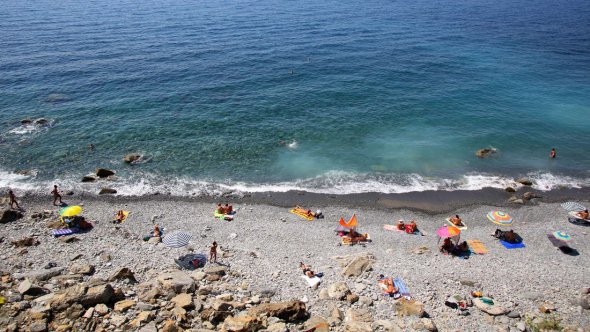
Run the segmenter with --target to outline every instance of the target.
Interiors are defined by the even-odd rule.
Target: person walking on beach
[[[212,262],[217,262],[217,244],[215,240],[212,244],[212,245],[210,248],[210,254],[209,261]]]
[[[56,185],[54,185],[54,188],[52,192],[51,192],[53,196],[53,205],[57,205],[56,203],[58,199],[60,205],[63,204],[61,195],[58,189],[58,186]]]
[[[555,148],[553,148],[551,149],[550,158],[554,159],[555,157],[556,159],[556,152]]]
[[[8,192],[9,194],[9,196],[11,209],[14,209],[14,204],[19,210],[23,210],[22,209],[19,205],[16,199],[16,197],[14,193],[10,188]]]

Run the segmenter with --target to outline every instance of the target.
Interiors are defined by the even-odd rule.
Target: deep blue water
[[[109,184],[128,194],[164,190],[187,193],[213,190],[214,184],[276,190],[295,188],[332,192],[422,190],[505,186],[511,178],[525,175],[535,178],[540,189],[563,184],[590,185],[590,2],[586,0],[552,1],[548,0],[452,1],[413,0],[360,2],[287,0],[223,2],[215,1],[40,1],[0,1],[0,177],[0,185],[28,189],[60,182],[78,183],[81,176],[101,166],[118,170],[119,180]],[[51,120],[50,128],[23,128],[19,120],[42,117]],[[129,152],[142,152],[148,161],[131,167],[120,161]],[[484,147],[495,147],[500,152],[492,159],[478,159],[473,152]],[[21,178],[9,174],[17,169],[36,169],[36,177]],[[557,148],[558,159],[548,159],[550,148]]]

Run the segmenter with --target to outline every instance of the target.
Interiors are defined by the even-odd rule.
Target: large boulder
[[[481,158],[485,158],[488,157],[497,152],[498,151],[494,148],[485,148],[479,150],[475,153],[477,157]]]
[[[347,310],[345,317],[345,321],[347,321],[368,322],[369,323],[373,321],[373,319],[372,315],[370,311],[364,308],[351,308]]]
[[[351,293],[349,288],[345,282],[340,281],[330,285],[328,288],[328,294],[329,298],[335,299],[338,300],[343,300],[345,299],[347,295]]]
[[[92,182],[96,181],[96,178],[92,176],[83,176],[82,180],[80,181],[83,182]]]
[[[296,299],[295,301],[282,302],[278,303],[266,303],[253,307],[248,310],[248,315],[255,317],[263,316],[272,317],[277,317],[289,322],[297,321],[307,317],[307,312],[305,303]]]
[[[109,303],[113,299],[115,295],[115,291],[110,284],[104,284],[88,288],[82,299],[79,302],[86,307],[94,306],[100,303]]]
[[[372,332],[373,330],[370,323],[364,322],[352,321],[350,321],[345,323],[344,330],[346,332]]]
[[[2,208],[1,210],[0,208],[0,223],[6,223],[15,221],[23,217],[23,214],[19,211],[6,208]]]
[[[73,264],[69,269],[71,273],[76,274],[91,275],[95,272],[95,268],[93,265],[87,264]]]
[[[190,293],[194,292],[195,288],[195,283],[193,279],[187,273],[180,271],[164,273],[157,277],[157,279],[161,286],[166,290],[172,291],[177,294],[182,293]]]
[[[344,269],[342,273],[344,276],[351,277],[356,277],[361,276],[363,272],[371,270],[374,262],[374,259],[372,255],[364,255],[362,256],[358,256],[351,260],[348,264]]]
[[[204,271],[205,274],[210,275],[217,275],[221,277],[222,276],[226,275],[227,271],[227,268],[223,266],[213,266],[206,268]]]
[[[520,178],[516,180],[516,182],[526,186],[532,186],[533,184],[533,183],[530,179],[524,178]]]
[[[54,267],[56,268],[38,270],[25,273],[18,273],[14,274],[15,279],[20,279],[27,278],[33,281],[44,281],[59,275],[64,271],[65,267]]]
[[[125,267],[120,269],[112,275],[110,276],[108,280],[110,281],[114,281],[127,279],[129,281],[134,283],[137,282],[137,281],[133,273],[129,268]]]
[[[497,304],[488,304],[484,302],[479,298],[473,298],[473,303],[477,308],[486,313],[493,316],[503,315],[509,312],[510,311],[501,306]]]
[[[124,162],[129,164],[137,161],[141,159],[142,157],[142,155],[137,153],[129,153],[131,154],[127,154],[123,159]]]
[[[97,168],[96,171],[96,175],[101,178],[105,178],[109,176],[111,176],[115,174],[115,172],[111,170],[103,168]]]

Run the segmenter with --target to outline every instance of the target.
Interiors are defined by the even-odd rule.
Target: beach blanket
[[[233,215],[236,213],[234,212],[231,214],[222,214],[217,212],[217,210],[215,210],[214,215],[214,217],[219,219],[222,220],[231,221],[235,218],[234,217]]]
[[[205,266],[206,262],[207,262],[207,258],[205,255],[201,254],[186,254],[174,260],[175,262],[181,269],[194,270],[201,267]]]
[[[313,215],[309,216],[307,212],[309,211],[301,207],[296,207],[288,211],[299,216],[305,219],[310,221],[314,220],[315,217]]]
[[[399,293],[403,296],[411,297],[411,294],[409,290],[406,286],[402,279],[400,277],[396,277],[394,280],[394,285],[399,289]]]
[[[128,211],[123,211],[123,217],[121,221],[120,222],[121,224],[125,222],[126,221],[128,216],[130,212]],[[113,222],[118,222],[117,219],[117,214],[115,214],[115,216],[113,218]]]
[[[525,244],[522,242],[514,244],[506,242],[507,241],[500,240],[500,243],[507,249],[512,249],[525,248]]]
[[[414,235],[420,235],[424,236],[424,234],[418,229],[416,229],[414,233],[408,233],[404,230],[399,229],[398,230],[397,225],[385,224],[383,227],[384,230],[391,231],[399,232]]]
[[[321,282],[321,278],[317,276],[311,277],[311,278],[306,275],[302,275],[301,277],[307,282],[310,288],[314,288],[318,286]]]
[[[463,221],[461,221],[461,222],[463,226],[459,226],[455,224],[451,221],[451,218],[446,218],[447,223],[461,230],[466,230],[468,228],[465,222]]]
[[[57,237],[74,234],[79,232],[81,230],[78,228],[68,228],[64,229],[52,230],[52,236],[53,234],[56,238]]]
[[[467,242],[474,254],[483,255],[487,253],[488,253],[488,251],[484,244],[479,240],[468,240]]]

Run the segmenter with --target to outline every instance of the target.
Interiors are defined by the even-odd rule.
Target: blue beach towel
[[[512,249],[525,248],[525,244],[523,242],[514,244],[506,242],[507,241],[500,240],[500,243],[507,249]]]
[[[55,237],[63,236],[78,233],[80,230],[77,228],[66,228],[68,229],[63,229],[53,230],[52,233]]]
[[[399,289],[399,293],[403,296],[410,296],[410,294],[409,290],[406,286],[401,278],[397,277],[394,280],[394,286],[398,288]]]

